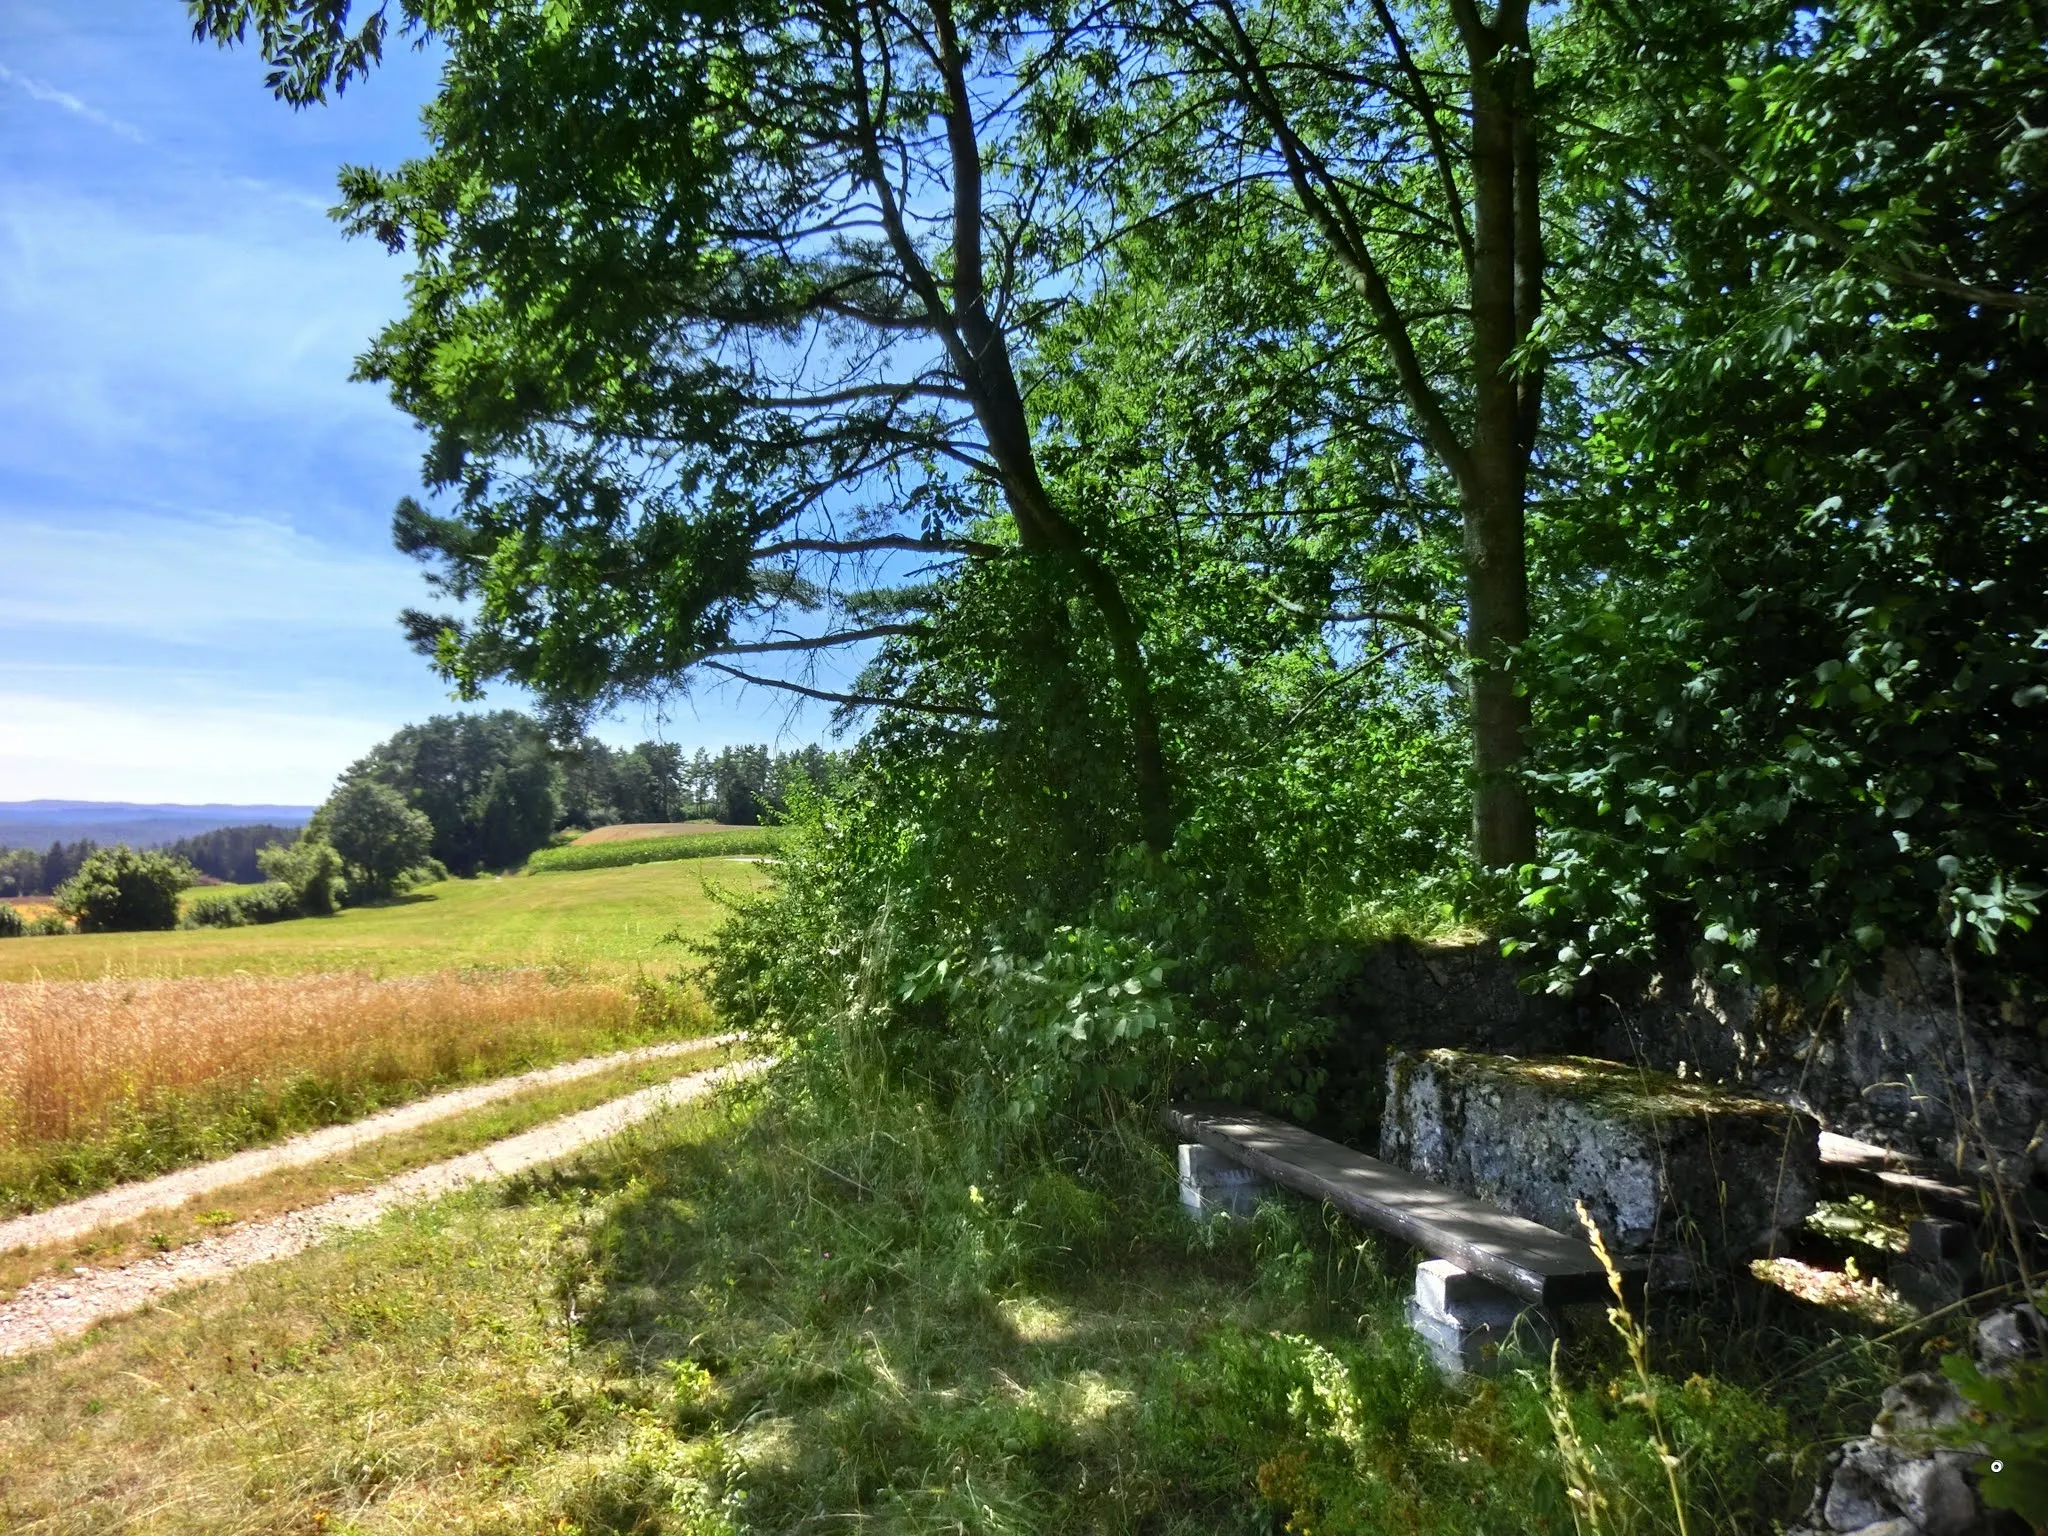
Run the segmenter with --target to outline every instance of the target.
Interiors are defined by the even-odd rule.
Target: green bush
[[[404,874],[398,883],[397,889],[408,890],[418,886],[449,881],[453,876],[447,866],[437,858],[429,856],[421,863]]]
[[[242,911],[237,892],[205,893],[186,905],[179,926],[190,928],[232,928],[246,925],[249,921]]]
[[[261,850],[258,855],[259,866],[270,879],[280,883],[290,890],[298,915],[329,916],[339,908],[344,888],[343,861],[335,849],[324,841],[310,840]]]
[[[194,882],[195,872],[182,861],[157,852],[135,850],[124,845],[93,852],[74,877],[60,887],[55,897],[58,910],[75,921],[80,932],[117,932],[173,929],[178,925],[180,893]]]
[[[53,936],[66,934],[72,931],[70,922],[61,914],[53,911],[45,911],[29,921],[26,932],[28,936]]]
[[[0,902],[0,938],[19,937],[28,933],[28,922],[14,905]]]
[[[525,868],[532,873],[573,871],[696,858],[766,856],[779,854],[787,839],[786,828],[765,826],[738,828],[731,831],[615,841],[538,850],[528,858]]]
[[[276,882],[245,891],[204,894],[194,899],[186,909],[182,925],[193,928],[210,927],[226,928],[286,921],[304,915],[296,895],[287,884]]]

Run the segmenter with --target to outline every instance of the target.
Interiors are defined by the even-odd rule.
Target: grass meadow
[[[565,846],[538,850],[529,857],[526,868],[529,873],[550,875],[573,871],[710,858],[754,858],[771,856],[780,851],[788,834],[786,828],[771,826],[750,827],[712,827],[683,834],[588,841],[581,839]]]
[[[614,823],[584,832],[573,840],[574,846],[586,846],[608,842],[639,840],[648,838],[712,834],[729,829],[717,821],[700,820],[680,822]]]
[[[684,957],[666,936],[698,937],[710,930],[720,914],[712,890],[754,891],[767,879],[758,866],[742,862],[668,863],[565,873],[544,881],[515,876],[451,881],[425,886],[392,903],[346,910],[334,916],[244,928],[18,938],[0,941],[0,982],[265,973],[354,970],[382,976],[476,967],[552,967],[623,978],[643,969],[673,970]]]

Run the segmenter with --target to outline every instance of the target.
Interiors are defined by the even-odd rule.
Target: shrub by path
[[[380,1139],[531,1090],[566,1083],[628,1065],[698,1052],[738,1040],[738,1035],[725,1034],[640,1048],[584,1059],[448,1092],[353,1122],[322,1128],[271,1147],[257,1148],[135,1184],[121,1186],[65,1205],[0,1223],[0,1252],[51,1245],[84,1235],[94,1229],[174,1208],[193,1198],[237,1185],[276,1169],[299,1166],[333,1157]]]
[[[237,1229],[154,1258],[114,1269],[81,1269],[66,1278],[35,1282],[0,1307],[0,1359],[22,1354],[81,1334],[97,1322],[137,1311],[169,1293],[302,1252],[333,1233],[369,1225],[394,1208],[432,1199],[478,1183],[507,1177],[574,1152],[742,1076],[761,1070],[768,1062],[755,1058],[642,1090],[453,1159],[414,1170],[375,1187]]]

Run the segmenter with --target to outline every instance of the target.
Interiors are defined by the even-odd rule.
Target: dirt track
[[[477,1183],[509,1176],[576,1151],[662,1111],[700,1097],[726,1081],[761,1070],[768,1062],[758,1058],[654,1086],[516,1135],[481,1150],[411,1171],[368,1190],[337,1197],[315,1206],[237,1228],[162,1255],[113,1269],[78,1269],[70,1276],[34,1282],[0,1306],[0,1358],[22,1354],[83,1333],[96,1322],[134,1312],[171,1292],[304,1251],[332,1233],[366,1226],[397,1206],[420,1203]]]

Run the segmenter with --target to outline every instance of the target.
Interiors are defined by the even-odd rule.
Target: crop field
[[[11,1213],[45,1207],[123,1180],[149,1176],[322,1124],[348,1120],[454,1082],[502,1075],[674,1033],[708,1032],[708,1016],[690,995],[655,985],[569,980],[541,971],[471,971],[376,979],[359,973],[26,983],[0,987],[0,1208]]]
[[[564,872],[708,858],[759,858],[779,852],[788,835],[786,827],[761,826],[757,827],[717,827],[689,834],[592,842],[579,841],[563,847],[540,850],[530,856],[526,868],[529,873],[553,875]]]
[[[757,890],[767,877],[756,864],[673,862],[565,873],[542,880],[514,877],[451,881],[423,887],[390,904],[257,927],[127,934],[32,937],[0,941],[0,982],[178,976],[351,970],[386,976],[475,967],[551,968],[618,979],[643,970],[672,971],[689,957],[667,937],[699,938],[715,924],[720,912],[711,892]]]
[[[0,1210],[29,1210],[323,1125],[347,1121],[456,1082],[485,1079],[646,1041],[707,1033],[711,1024],[688,983],[666,980],[691,966],[684,942],[706,936],[721,914],[713,890],[752,891],[765,877],[756,865],[695,861],[569,873],[543,881],[517,877],[443,882],[387,905],[251,928],[17,938],[0,942]]]

